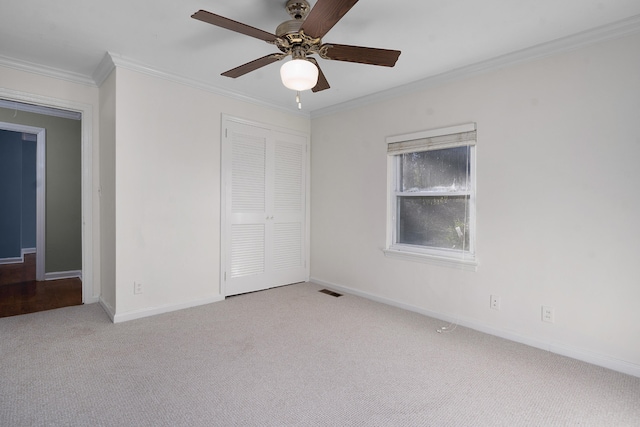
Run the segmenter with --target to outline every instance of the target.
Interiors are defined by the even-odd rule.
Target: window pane
[[[467,177],[470,165],[467,146],[453,148],[402,154],[401,159],[402,169],[400,191],[406,192],[413,191],[468,191]]]
[[[465,211],[465,205],[468,200],[468,196],[443,196],[441,197],[398,197],[398,224],[397,243],[416,245],[439,248],[462,250],[464,245],[464,250],[469,250],[468,216]]]

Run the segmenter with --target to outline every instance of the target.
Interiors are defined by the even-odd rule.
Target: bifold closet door
[[[222,159],[223,177],[223,257],[223,291],[228,296],[308,280],[307,255],[307,180],[308,140],[306,136],[272,129],[258,125],[226,119],[224,123]]]

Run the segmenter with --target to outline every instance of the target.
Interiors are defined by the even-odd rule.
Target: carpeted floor
[[[0,426],[319,426],[640,426],[640,379],[460,327],[449,333],[437,333],[440,321],[350,295],[335,297],[318,292],[322,288],[313,284],[299,284],[230,298],[218,303],[113,325],[98,304],[87,305],[0,319]]]

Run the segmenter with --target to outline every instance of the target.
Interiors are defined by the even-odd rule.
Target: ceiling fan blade
[[[267,32],[233,20],[212,13],[204,10],[200,10],[191,16],[191,17],[198,20],[217,26],[262,40],[269,42],[273,42],[279,38],[275,35]]]
[[[355,46],[336,44],[326,44],[322,46],[323,56],[327,59],[375,65],[393,67],[402,51]]]
[[[301,28],[305,34],[314,38],[322,38],[348,11],[356,4],[358,0],[318,0],[314,7],[310,11]]]
[[[318,72],[319,72],[317,84],[312,88],[312,92],[318,92],[330,88],[330,86],[327,80],[318,63],[315,59],[316,58],[308,57],[307,59],[314,64],[318,68]]]
[[[255,60],[232,69],[225,72],[220,75],[233,78],[236,78],[255,70],[264,66],[268,65],[281,59],[284,56],[277,54],[271,54]]]

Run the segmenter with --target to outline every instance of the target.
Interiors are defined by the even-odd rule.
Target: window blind
[[[476,144],[476,130],[471,131],[423,138],[388,143],[388,154],[392,155],[441,149],[458,147],[463,146],[471,146]]]

